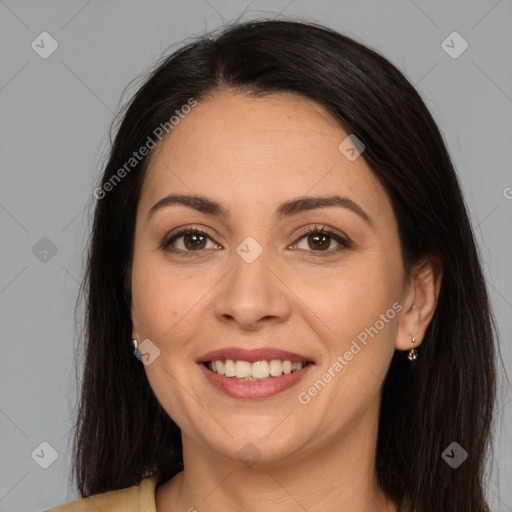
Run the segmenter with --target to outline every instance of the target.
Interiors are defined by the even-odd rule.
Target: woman
[[[134,96],[119,127],[100,185],[94,190],[97,201],[86,278],[87,321],[83,386],[75,442],[75,473],[82,500],[52,510],[194,511],[261,510],[466,512],[489,511],[484,492],[484,471],[495,393],[494,325],[474,238],[456,175],[438,128],[417,92],[398,70],[379,54],[321,25],[287,21],[249,21],[192,42],[163,61]]]

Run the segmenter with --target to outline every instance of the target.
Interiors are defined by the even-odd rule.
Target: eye
[[[351,243],[349,239],[338,233],[330,228],[324,227],[319,228],[316,226],[300,234],[299,241],[294,243],[292,247],[311,252],[320,253],[325,253],[323,254],[315,254],[315,256],[328,256],[347,248],[351,247]],[[331,248],[333,240],[338,245],[334,248]]]
[[[161,246],[162,249],[174,252],[200,252],[206,249],[216,249],[221,247],[218,244],[214,243],[210,236],[205,232],[197,228],[186,229],[170,235],[163,240]],[[213,247],[207,247],[207,242],[210,241],[213,243]]]
[[[316,226],[300,233],[298,241],[290,246],[293,249],[299,249],[308,252],[315,252],[314,256],[328,256],[347,248],[351,247],[351,240],[332,229],[327,227],[320,227]],[[223,247],[213,241],[209,234],[198,228],[188,228],[166,236],[159,247],[165,251],[183,254],[200,253],[207,249],[219,249]],[[208,247],[208,242],[211,242],[212,246]],[[332,249],[333,242],[337,245]]]

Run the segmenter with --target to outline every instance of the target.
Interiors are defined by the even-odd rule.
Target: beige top
[[[132,487],[91,496],[87,498],[77,500],[49,509],[43,512],[96,512],[100,511],[117,512],[156,512],[155,497],[155,491],[158,480],[156,476],[142,480],[140,484]]]
[[[81,499],[44,511],[45,512],[96,512],[100,511],[117,512],[156,512],[155,495],[156,486],[158,482],[157,476],[142,480],[139,485],[124,489],[104,493],[91,496],[87,498]],[[408,512],[411,511],[407,502],[400,507],[400,511]]]

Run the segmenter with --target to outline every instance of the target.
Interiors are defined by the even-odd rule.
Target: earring
[[[134,352],[133,352],[136,357],[141,361],[143,361],[142,360],[138,347],[138,341],[135,339],[133,339],[132,342],[134,346]]]
[[[417,358],[418,354],[417,350],[414,348],[413,348],[409,351],[408,355],[408,359],[411,361],[415,360]],[[416,341],[416,338],[413,336],[411,336],[411,342],[413,345]]]

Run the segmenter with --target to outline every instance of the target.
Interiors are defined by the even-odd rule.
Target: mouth
[[[272,396],[293,386],[316,364],[313,360],[295,353],[274,349],[247,350],[235,348],[210,352],[201,357],[197,362],[209,382],[220,391],[232,397],[239,398],[266,398]]]

